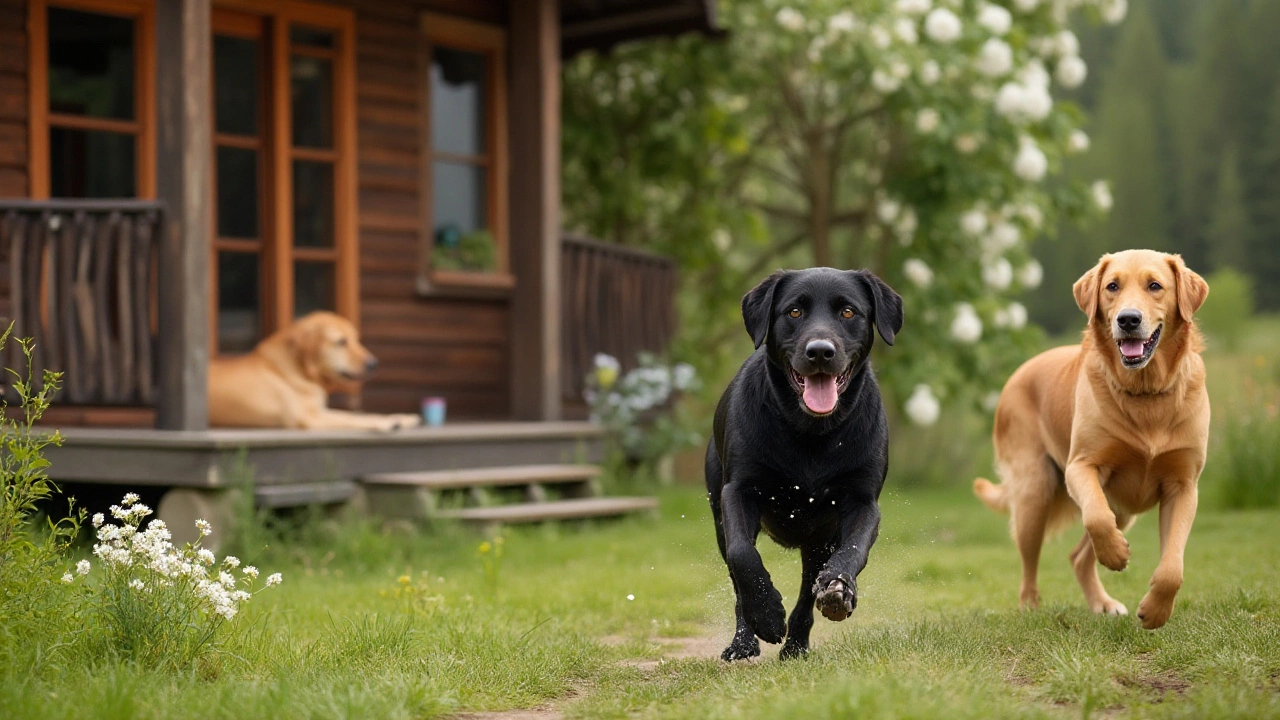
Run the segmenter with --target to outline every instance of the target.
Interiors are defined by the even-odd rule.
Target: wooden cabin
[[[220,488],[230,452],[250,447],[259,484],[355,483],[359,473],[469,468],[507,455],[522,462],[566,461],[566,447],[598,456],[598,431],[581,422],[580,379],[593,353],[663,349],[673,330],[674,269],[669,260],[561,235],[559,68],[574,53],[654,36],[715,31],[713,0],[0,0],[0,314],[37,343],[36,366],[64,371],[64,387],[46,420],[64,429],[67,445],[55,452],[53,476],[65,480]],[[381,365],[360,396],[343,402],[373,412],[415,412],[426,395],[446,398],[449,426],[388,436],[208,431],[205,382],[209,357],[244,352],[269,333],[314,309],[332,309],[354,321]],[[4,364],[21,366],[12,347]]]

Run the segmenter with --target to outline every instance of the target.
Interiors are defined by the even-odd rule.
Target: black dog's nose
[[[1142,316],[1140,312],[1136,310],[1123,310],[1117,315],[1116,320],[1118,327],[1122,330],[1128,332],[1136,331],[1140,326],[1142,322]]]
[[[369,356],[365,363],[366,371],[371,372],[377,368],[379,360],[373,356]]]
[[[807,358],[812,361],[820,360],[830,360],[834,358],[836,351],[834,344],[827,340],[813,340],[806,345],[805,352]]]

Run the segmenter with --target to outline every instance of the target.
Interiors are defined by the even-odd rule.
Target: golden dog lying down
[[[1144,628],[1154,629],[1166,624],[1183,579],[1183,554],[1197,508],[1197,482],[1205,461],[1210,415],[1200,337],[1192,317],[1208,295],[1208,285],[1177,256],[1146,250],[1133,250],[1107,255],[1073,285],[1076,302],[1089,319],[1082,344],[1049,350],[1022,364],[1006,384],[997,408],[993,435],[1000,486],[977,478],[973,490],[990,509],[1011,513],[1011,530],[1022,558],[1021,605],[1038,606],[1037,567],[1045,533],[1081,515],[1087,533],[1069,556],[1089,607],[1097,613],[1127,614],[1126,606],[1109,596],[1099,580],[1095,560],[1115,571],[1124,570],[1131,554],[1124,534],[1136,515],[1159,505],[1160,560],[1137,612]]]
[[[208,395],[210,426],[217,427],[314,429],[359,429],[392,430],[421,424],[421,417],[413,414],[380,415],[331,409],[327,407],[328,393],[354,390],[376,368],[377,360],[359,341],[354,326],[342,317],[330,312],[314,312],[266,338],[247,355],[210,360]]]

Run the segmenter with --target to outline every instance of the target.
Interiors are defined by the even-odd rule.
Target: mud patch
[[[1165,673],[1124,676],[1116,679],[1120,684],[1128,688],[1142,690],[1158,696],[1173,695],[1181,695],[1191,687],[1191,683],[1177,674],[1170,672]]]

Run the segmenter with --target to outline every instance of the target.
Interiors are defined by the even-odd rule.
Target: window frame
[[[506,295],[515,287],[515,279],[511,272],[508,229],[508,175],[506,67],[507,33],[502,27],[430,12],[421,12],[420,27],[423,39],[419,53],[419,68],[421,108],[420,171],[420,264],[417,285],[419,295],[457,294],[476,295]],[[434,246],[433,215],[433,164],[437,158],[432,140],[431,111],[431,57],[435,46],[483,54],[490,60],[485,95],[487,115],[485,119],[488,176],[486,212],[488,229],[495,241],[496,268],[487,272],[435,270],[431,265]]]
[[[109,132],[132,135],[135,139],[135,198],[155,199],[157,190],[156,109],[154,3],[150,0],[29,0],[28,6],[29,194],[34,199],[49,199],[52,189],[51,147],[50,134],[54,128]],[[125,18],[134,21],[134,119],[130,120],[84,117],[51,112],[49,105],[48,29],[48,11],[50,7]]]
[[[354,13],[348,9],[297,0],[214,0],[212,12],[216,18],[233,14],[259,16],[265,48],[262,135],[261,177],[265,180],[260,219],[264,337],[294,322],[295,294],[294,263],[308,260],[332,263],[334,271],[334,311],[360,328],[359,247],[357,197],[358,171],[356,109],[356,39]],[[332,63],[333,143],[330,149],[292,145],[291,61],[294,55],[323,57]],[[293,230],[293,161],[319,160],[333,167],[333,246],[329,248],[295,247]],[[293,24],[333,32],[335,40],[333,49],[295,47],[289,33]],[[211,348],[217,356],[218,281],[216,267],[218,248],[215,211],[211,228]],[[210,198],[216,208],[215,167],[211,160]],[[211,23],[210,34],[217,34],[218,23]],[[215,109],[211,97],[210,114]]]

